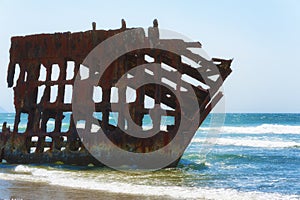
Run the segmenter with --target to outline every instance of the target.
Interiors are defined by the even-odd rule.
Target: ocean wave
[[[191,141],[194,143],[206,143],[219,145],[224,146],[238,146],[251,147],[270,148],[287,148],[300,147],[300,143],[299,143],[292,141],[273,141],[267,140],[269,141],[264,140],[252,139],[241,139],[233,138],[235,139],[225,138],[216,138],[215,140],[211,139],[209,140],[197,138],[195,138]]]
[[[32,169],[30,167],[23,165],[20,165],[16,166],[16,167],[14,171],[15,173],[20,174],[32,174]]]
[[[238,126],[224,126],[220,128],[206,127],[200,127],[199,130],[202,131],[208,131],[212,130],[213,131],[217,131],[221,133],[230,133],[258,134],[264,133],[279,134],[300,134],[300,126],[283,125],[275,124],[261,124],[263,125],[255,126],[240,127]]]
[[[44,169],[20,165],[15,168],[15,174],[11,173],[0,173],[1,180],[18,180],[23,181],[44,183],[52,185],[74,188],[78,189],[95,190],[122,194],[167,197],[174,199],[222,199],[226,200],[251,199],[273,200],[286,199],[299,199],[300,195],[285,195],[277,193],[267,193],[255,191],[253,192],[245,192],[232,189],[203,187],[174,186],[171,185],[167,186],[160,186],[148,185],[141,183],[135,183],[125,182],[125,179],[113,180],[109,177],[106,177],[102,174],[95,174],[92,176],[85,176],[80,172],[64,171]],[[122,175],[123,179],[124,175]]]
[[[300,126],[283,125],[273,124],[261,124],[263,125],[255,126],[224,126],[219,128],[211,127],[201,127],[200,126],[199,131],[207,132],[211,131],[220,133],[235,134],[300,134]],[[62,123],[62,129],[63,129],[67,130],[69,126],[69,123]],[[18,129],[25,130],[27,126],[26,124],[20,124]],[[48,124],[49,128],[54,127],[55,123],[56,122],[50,121],[52,122],[48,122]],[[152,125],[146,125],[142,127],[146,130],[152,129]],[[165,125],[161,125],[161,130],[167,130],[167,126]],[[13,124],[7,124],[11,129],[13,128]],[[0,131],[2,128],[2,124],[0,124]],[[83,125],[79,123],[79,127]]]

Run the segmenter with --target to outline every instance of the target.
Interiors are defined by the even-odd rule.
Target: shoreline
[[[0,200],[25,200],[38,199],[45,200],[58,199],[56,200],[63,199],[71,199],[75,200],[90,199],[102,199],[121,200],[119,199],[126,200],[138,200],[142,199],[153,200],[158,200],[163,199],[168,200],[175,199],[170,197],[164,196],[156,196],[136,195],[120,193],[116,193],[104,191],[89,189],[69,188],[71,187],[50,185],[46,183],[35,183],[24,181],[20,181],[12,180],[14,181],[2,180],[0,177]]]

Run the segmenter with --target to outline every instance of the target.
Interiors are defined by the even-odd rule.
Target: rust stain
[[[14,126],[11,131],[4,122],[0,136],[0,161],[5,160],[9,163],[49,163],[62,162],[66,164],[86,165],[90,164],[101,165],[83,146],[78,135],[72,115],[72,104],[64,102],[66,86],[74,86],[75,78],[79,71],[80,65],[91,50],[101,42],[114,35],[129,29],[122,19],[122,28],[114,30],[96,30],[96,24],[93,22],[93,29],[86,32],[43,34],[15,37],[11,37],[10,62],[8,68],[7,79],[8,87],[13,87],[14,93],[15,117]],[[99,83],[103,93],[102,102],[94,104],[96,111],[102,113],[101,125],[105,132],[113,130],[112,134],[106,134],[117,146],[128,151],[137,152],[150,152],[165,146],[174,138],[180,119],[180,110],[177,99],[168,88],[151,84],[146,85],[136,90],[136,102],[129,103],[130,114],[136,124],[142,126],[143,117],[151,111],[144,107],[145,94],[157,103],[162,103],[174,109],[166,111],[168,116],[174,116],[174,124],[167,126],[167,130],[162,131],[148,139],[135,138],[123,133],[119,128],[109,124],[110,98],[111,89],[125,72],[139,65],[148,63],[144,55],[152,57],[156,63],[164,63],[189,76],[208,85],[210,91],[199,86],[192,86],[197,97],[200,109],[190,108],[192,114],[200,114],[199,127],[203,121],[222,96],[218,91],[222,83],[231,72],[230,67],[232,60],[214,58],[210,61],[201,62],[204,72],[200,75],[196,69],[182,61],[181,57],[171,52],[167,52],[155,49],[144,49],[128,53],[122,56],[112,63]],[[149,29],[149,37],[144,36],[147,42],[159,42],[167,46],[180,49],[198,64],[200,58],[187,48],[201,48],[201,44],[197,42],[191,43],[173,39],[159,39],[157,28],[158,24],[156,19]],[[20,133],[19,126],[22,114],[28,114],[27,125],[24,133]],[[65,117],[67,112],[71,112],[68,131],[62,131],[62,121]],[[69,61],[74,63],[73,78],[67,80],[67,69]],[[217,75],[218,72],[209,70],[212,63],[217,65],[221,76],[216,80],[209,79],[210,76]],[[57,80],[51,80],[55,63],[59,68],[59,76]],[[58,92],[54,102],[51,102],[51,94],[52,86],[57,86]],[[20,68],[20,74],[14,87],[15,72],[17,64]],[[54,130],[47,132],[47,124],[51,119],[54,123]],[[46,69],[46,80],[39,80],[42,67]],[[37,102],[39,87],[45,87],[40,102]],[[92,95],[93,91],[83,88],[85,95]],[[182,80],[171,80],[179,84],[185,85]],[[177,166],[176,162],[169,166]],[[120,122],[119,126],[126,126]],[[126,99],[121,99],[125,103]],[[37,137],[37,140],[32,139]]]

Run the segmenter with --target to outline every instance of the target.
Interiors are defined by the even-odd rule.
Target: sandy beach
[[[71,199],[75,200],[92,199],[102,199],[121,200],[119,199],[126,200],[139,200],[141,199],[152,200],[167,199],[165,200],[174,199],[169,197],[163,196],[153,196],[133,195],[118,193],[120,194],[106,192],[102,191],[81,189],[76,189],[67,187],[59,186],[55,186],[42,183],[34,183],[19,181],[5,181],[0,179],[0,200],[30,200],[34,199],[47,200],[57,199],[58,200]]]

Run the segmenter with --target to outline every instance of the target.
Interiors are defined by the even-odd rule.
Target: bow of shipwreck
[[[7,76],[8,87],[13,88],[14,92],[15,118],[13,127],[9,127],[4,122],[0,136],[0,163],[4,160],[9,163],[60,163],[80,165],[103,165],[89,153],[82,143],[77,131],[72,112],[72,94],[75,78],[79,72],[82,63],[90,51],[104,40],[114,35],[130,29],[126,27],[125,21],[122,21],[122,28],[114,30],[96,30],[94,23],[93,29],[86,32],[43,34],[15,37],[11,38],[10,61]],[[221,98],[222,94],[219,90],[223,82],[231,72],[230,67],[232,60],[218,59],[206,60],[189,50],[193,48],[201,48],[201,44],[197,42],[186,42],[176,39],[160,39],[156,19],[153,26],[148,29],[148,37],[144,32],[142,36],[144,42],[159,42],[173,47],[180,48],[183,55],[196,63],[201,62],[201,75],[199,70],[183,61],[182,56],[170,52],[153,49],[144,49],[126,53],[113,62],[105,73],[98,85],[102,93],[102,100],[94,102],[95,106],[95,111],[101,113],[101,117],[96,117],[104,131],[109,133],[109,139],[122,149],[134,152],[147,152],[154,151],[169,143],[175,135],[180,119],[180,107],[175,96],[164,84],[168,84],[168,81],[162,81],[161,85],[153,85],[149,84],[136,90],[136,96],[134,101],[128,102],[124,99],[119,98],[120,102],[129,104],[131,117],[137,125],[143,126],[143,119],[145,115],[149,115],[151,108],[145,108],[145,98],[151,99],[157,104],[161,103],[170,108],[165,110],[166,115],[174,118],[173,124],[168,124],[166,129],[162,130],[156,135],[145,141],[134,138],[122,133],[120,126],[126,126],[120,114],[118,125],[112,124],[109,119],[111,110],[111,105],[118,102],[111,103],[111,89],[125,72],[139,65],[149,63],[149,57],[155,63],[168,66],[177,71],[202,83],[208,87],[206,88],[201,85],[192,85],[200,108],[195,110],[201,115],[200,119],[196,122],[198,128],[212,109]],[[165,70],[165,74],[159,75],[174,83],[183,88],[188,83],[183,80],[170,80],[168,75],[169,71]],[[151,69],[142,76],[156,75]],[[218,71],[210,69],[211,64],[217,65]],[[177,166],[179,159],[169,166]],[[22,128],[20,124],[26,124],[26,128]],[[215,74],[217,78],[211,79]],[[59,71],[55,76],[54,71]],[[19,74],[15,74],[18,68]],[[67,122],[65,116],[69,116]],[[52,129],[48,130],[51,124]],[[185,95],[184,90],[181,95]]]

